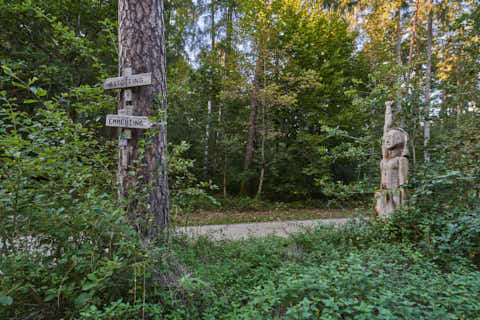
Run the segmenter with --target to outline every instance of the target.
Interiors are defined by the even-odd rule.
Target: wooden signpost
[[[121,89],[130,87],[134,87],[147,85],[151,85],[151,73],[141,73],[143,74],[131,75],[126,75],[121,77],[109,78],[104,81],[103,86],[104,89]]]
[[[127,128],[146,129],[152,127],[154,123],[148,117],[144,116],[138,116],[116,115],[107,115],[106,122],[106,126],[117,127]]]
[[[125,68],[121,77],[109,78],[104,81],[103,86],[104,89],[123,89],[124,99],[124,106],[119,106],[118,114],[114,115],[108,114],[106,120],[106,126],[121,128],[118,145],[122,154],[122,161],[120,164],[121,169],[126,169],[128,161],[128,154],[127,150],[128,146],[128,140],[131,139],[132,135],[130,128],[137,129],[146,129],[151,128],[155,123],[145,116],[134,116],[133,114],[134,110],[132,94],[132,90],[127,88],[142,86],[151,85],[151,73],[145,73],[134,75],[132,75],[132,68]]]
[[[124,208],[128,221],[146,243],[158,237],[168,230],[169,206],[167,149],[167,134],[166,121],[151,121],[146,117],[166,117],[167,109],[166,59],[164,12],[163,0],[118,0],[118,52],[119,74],[104,81],[102,87],[106,90],[114,89],[119,90],[118,113],[106,116],[106,126],[118,127],[118,154],[117,189],[120,206]]]

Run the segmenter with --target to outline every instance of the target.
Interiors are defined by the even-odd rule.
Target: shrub
[[[124,213],[115,198],[114,174],[111,169],[111,150],[109,144],[100,142],[90,130],[72,122],[54,101],[44,101],[35,114],[31,115],[17,111],[15,100],[6,98],[5,92],[1,92],[2,105],[0,109],[0,181],[0,273],[0,318],[17,319],[31,318],[40,319],[53,319],[76,317],[83,310],[109,308],[111,301],[122,301],[133,306],[143,299],[158,296],[158,292],[169,292],[186,272],[174,261],[170,259],[164,243],[157,242],[153,248],[146,248],[132,228],[128,224]],[[155,286],[157,292],[146,297],[142,292]]]

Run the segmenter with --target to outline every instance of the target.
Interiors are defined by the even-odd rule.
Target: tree
[[[254,4],[257,10],[255,10],[256,20],[253,24],[255,25],[253,36],[253,40],[256,52],[254,72],[253,73],[252,88],[250,94],[250,109],[248,125],[248,131],[246,148],[243,166],[244,177],[240,186],[240,194],[246,194],[248,188],[249,174],[249,170],[253,159],[257,128],[257,115],[259,100],[260,84],[263,77],[265,62],[265,58],[269,25],[271,23],[269,15],[271,10],[271,0],[264,1],[255,1]]]
[[[144,132],[140,130],[132,130],[132,138],[127,149],[119,151],[119,161],[118,178],[120,185],[119,195],[128,201],[128,213],[130,221],[134,224],[144,240],[152,240],[168,227],[169,201],[166,152],[167,144],[167,135],[165,121],[161,121],[159,125],[155,126],[153,132]],[[133,73],[152,72],[152,85],[140,87],[133,89],[133,106],[135,115],[165,117],[167,109],[166,80],[166,60],[163,12],[163,0],[149,0],[140,2],[133,0],[119,0],[119,66],[120,72],[124,72],[126,68],[132,68]],[[136,195],[145,191],[145,197],[139,199]],[[121,94],[120,105],[124,105],[125,101]],[[136,175],[129,174],[132,169],[136,169]],[[126,164],[125,168],[122,163]]]
[[[98,84],[98,78],[106,74],[110,74],[115,71],[116,47],[111,38],[115,33],[115,24],[111,22],[116,14],[116,6],[113,1],[99,1],[81,0],[73,2],[64,0],[49,1],[43,0],[33,1],[13,0],[0,2],[0,60],[2,65],[7,65],[23,79],[38,78],[34,86],[46,89],[49,97],[54,97],[80,86],[92,86]],[[23,93],[0,77],[2,88],[7,90],[10,96],[22,97]],[[64,107],[74,121],[78,121],[76,111],[70,104],[64,102],[60,106]],[[40,104],[30,104],[21,107],[23,111],[34,113],[35,109]],[[101,108],[106,108],[104,103]]]
[[[429,143],[431,134],[430,129],[431,124],[430,123],[429,115],[430,111],[431,95],[431,81],[432,59],[433,32],[433,0],[429,0],[428,3],[427,33],[427,59],[426,63],[425,96],[425,104],[424,113],[425,117],[424,132],[424,158],[425,162],[430,162],[430,157],[427,149]]]

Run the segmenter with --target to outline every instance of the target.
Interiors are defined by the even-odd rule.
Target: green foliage
[[[200,240],[191,247],[181,241],[175,248],[185,260],[219,297],[211,308],[216,311],[214,318],[239,319],[390,319],[396,318],[415,319],[463,319],[475,318],[480,310],[476,302],[479,297],[478,273],[468,264],[449,263],[449,271],[443,270],[436,262],[436,257],[413,243],[402,242],[386,243],[394,240],[384,238],[384,232],[363,222],[347,224],[342,231],[331,227],[321,227],[293,235],[290,239],[270,238],[237,242],[210,242],[205,239]]]
[[[304,7],[296,2],[281,3],[276,1],[272,6],[274,12],[278,17],[278,21],[272,27],[272,37],[269,50],[281,61],[272,60],[273,76],[268,80],[275,84],[282,96],[287,96],[291,98],[287,103],[282,104],[281,99],[268,101],[268,105],[272,112],[268,116],[273,124],[272,132],[281,133],[275,142],[275,149],[267,175],[272,177],[272,185],[266,185],[267,191],[271,189],[276,195],[296,199],[325,196],[316,186],[315,181],[330,179],[344,183],[350,183],[357,174],[353,169],[364,151],[356,137],[360,132],[362,118],[357,104],[352,103],[361,75],[356,68],[356,61],[352,58],[354,37],[343,20],[334,12],[325,13],[313,4]]]
[[[13,318],[31,314],[40,319],[54,316],[90,303],[96,304],[103,299],[115,296],[113,292],[107,294],[106,289],[111,281],[121,280],[128,268],[125,258],[136,253],[122,242],[126,239],[136,240],[131,229],[125,225],[123,215],[110,195],[106,192],[113,189],[113,176],[109,170],[108,149],[93,137],[92,132],[73,122],[51,101],[44,101],[33,118],[18,109],[16,100],[7,98],[6,92],[0,92],[2,103],[0,110],[0,156],[2,160],[0,167],[0,221],[2,225],[0,250],[1,254],[0,269],[3,275],[0,284],[2,303],[9,306],[0,312],[1,316]],[[31,83],[18,85],[32,90]],[[45,96],[36,90],[38,98]],[[24,306],[27,301],[31,303],[29,307]]]
[[[74,6],[68,1],[14,1],[0,2],[1,27],[4,31],[1,36],[0,57],[2,63],[14,67],[23,79],[38,77],[40,86],[48,89],[49,93],[53,96],[77,86],[96,83],[98,77],[114,72],[115,66],[110,63],[115,60],[116,52],[114,45],[115,39],[110,38],[117,33],[110,28],[116,14],[116,7],[114,2],[105,2],[77,1]],[[9,93],[18,95],[17,91],[13,90]],[[4,89],[12,88],[8,84]]]
[[[18,78],[14,85],[35,95],[35,103],[41,105],[32,116],[22,111],[22,105],[31,102],[8,97],[5,91],[0,91],[0,182],[0,222],[2,226],[0,233],[0,304],[0,317],[15,319],[30,317],[38,319],[56,319],[64,316],[75,317],[82,309],[102,306],[110,301],[126,298],[135,304],[137,291],[153,283],[151,278],[165,270],[165,245],[147,251],[135,232],[126,222],[126,217],[114,197],[116,187],[112,159],[113,147],[111,143],[100,141],[92,130],[72,121],[55,100],[47,100],[45,90],[34,87],[34,79],[24,83]],[[16,74],[5,68],[6,73],[15,78]],[[137,278],[143,279],[143,284],[137,288]],[[129,293],[133,287],[134,294]]]
[[[218,187],[210,182],[198,182],[192,171],[194,164],[194,160],[184,158],[184,153],[191,147],[183,140],[179,145],[170,145],[169,156],[169,190],[173,205],[188,213],[201,208],[214,208],[219,205],[216,199],[207,193],[209,191],[214,191],[218,189]]]
[[[436,318],[473,317],[478,310],[472,303],[478,296],[474,293],[479,284],[472,276],[455,275],[451,282],[451,275],[443,275],[424,262],[415,263],[419,254],[406,248],[390,246],[387,253],[382,252],[382,248],[368,250],[360,255],[354,254],[330,263],[325,263],[318,267],[307,267],[299,272],[290,267],[280,271],[281,275],[273,276],[278,279],[252,291],[253,298],[246,309],[247,318],[255,313],[263,318],[307,319],[340,319],[348,317],[355,319],[388,319],[400,317],[409,319],[420,318]],[[468,283],[469,288],[460,288],[455,290],[455,282]],[[450,292],[441,291],[446,286],[452,288]]]

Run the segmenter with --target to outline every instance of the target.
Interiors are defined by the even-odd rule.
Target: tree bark
[[[212,101],[213,100],[209,99],[207,105],[207,121],[205,131],[205,136],[204,157],[204,177],[207,181],[209,174],[208,175],[209,169],[209,143],[210,137],[210,123],[212,110],[211,105]]]
[[[227,197],[227,182],[228,164],[228,154],[225,146],[224,149],[224,157],[223,176],[223,196],[225,200]]]
[[[213,71],[214,67],[215,43],[216,39],[215,34],[215,0],[212,0],[210,6],[211,10],[210,19],[211,27],[210,31],[211,39],[211,51],[210,68],[211,72],[210,83],[210,89],[211,93],[208,101],[207,112],[207,122],[205,136],[206,136],[205,141],[204,170],[204,178],[207,180],[209,176],[209,150],[210,126],[212,110],[214,103],[215,96],[214,91],[214,75]]]
[[[265,145],[266,133],[267,127],[266,129],[265,112],[265,100],[262,106],[262,130],[261,151],[261,165],[260,163],[261,168],[259,182],[256,197],[258,199],[260,199],[262,192],[264,180],[265,170]]]
[[[259,182],[256,197],[258,199],[260,199],[263,189],[264,180],[265,174],[265,143],[266,137],[268,132],[266,122],[266,97],[265,92],[263,96],[262,111],[262,129],[261,152],[261,162],[260,164],[261,168]],[[263,78],[263,86],[265,89],[267,85],[266,82],[266,69],[265,71],[266,64],[264,60],[263,65],[263,72],[262,70]]]
[[[360,3],[358,2],[354,5],[353,22],[353,30],[354,32],[357,31],[358,19],[360,8]]]
[[[430,122],[429,115],[430,111],[431,89],[431,80],[432,58],[433,29],[433,0],[429,0],[428,5],[427,32],[427,56],[426,69],[425,100],[424,119],[424,161],[429,163],[430,159],[430,155],[428,151],[428,147],[430,139]]]
[[[230,60],[232,49],[233,24],[233,22],[234,0],[230,0],[228,5],[227,12],[227,18],[226,37],[225,58],[225,64],[227,68],[225,69],[229,70],[230,64]]]
[[[263,63],[262,50],[260,49],[257,57],[254,75],[253,88],[250,99],[250,105],[251,109],[249,119],[247,146],[244,161],[244,166],[243,170],[245,175],[244,179],[242,181],[240,189],[240,194],[246,194],[246,192],[248,181],[248,171],[253,158],[254,145],[255,141],[256,129],[257,105],[258,99],[258,94],[260,86],[260,80],[262,75],[263,67]]]
[[[455,68],[456,84],[456,118],[457,124],[458,126],[461,116],[462,112],[461,99],[461,82],[462,70],[461,72],[462,66],[462,56],[461,49],[458,49],[458,54]]]
[[[396,32],[397,40],[396,38],[395,50],[397,62],[397,66],[399,70],[400,70],[402,66],[401,51],[401,42],[402,38],[401,33],[401,5],[400,3],[395,13],[396,23],[397,23]],[[399,113],[402,109],[402,105],[401,82],[401,72],[398,73],[397,82],[397,110]]]
[[[409,88],[410,80],[412,69],[413,60],[415,45],[415,41],[417,25],[418,20],[419,4],[419,0],[416,1],[416,6],[415,10],[413,23],[412,30],[412,34],[410,42],[409,57],[408,64],[407,81],[407,91]]]
[[[120,148],[119,155],[118,181],[120,186],[118,195],[127,202],[129,219],[141,236],[147,242],[154,239],[162,232],[167,230],[169,214],[169,198],[167,172],[167,128],[164,121],[158,122],[162,123],[151,128],[148,135],[145,130],[132,130],[132,136],[128,143],[127,147]],[[157,116],[166,117],[167,105],[165,50],[165,29],[163,17],[163,0],[120,0],[118,9],[119,19],[119,73],[123,74],[126,69],[131,67],[133,74],[152,72],[152,84],[148,86],[137,87],[132,89],[132,103],[133,115],[140,116]],[[126,107],[124,95],[120,94],[120,106]],[[145,146],[141,141],[146,141]],[[130,174],[134,170],[134,175]]]
[[[233,25],[233,15],[235,0],[229,0],[228,2],[226,24],[226,32],[225,45],[223,49],[224,60],[223,79],[223,89],[225,92],[225,83],[229,77],[232,63],[231,61],[232,47]],[[227,144],[224,140],[222,144],[223,162],[223,167],[222,171],[223,181],[223,196],[225,200],[227,198],[228,158]],[[226,135],[225,127],[222,124],[223,119],[221,114],[227,110],[228,104],[224,102],[223,105],[225,109],[222,111],[222,103],[219,104],[218,113],[218,128],[221,128],[217,132],[217,140],[225,139]]]

